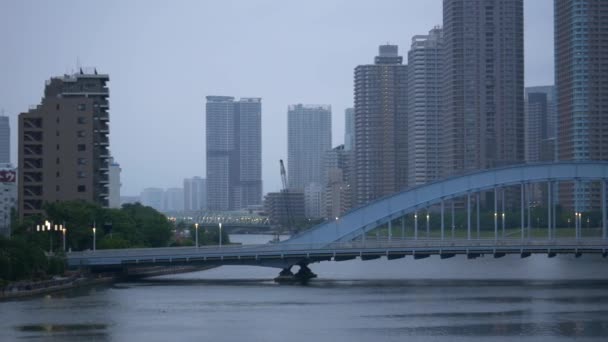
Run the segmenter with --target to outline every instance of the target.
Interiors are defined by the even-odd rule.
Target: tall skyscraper
[[[235,203],[235,209],[245,208],[251,205],[262,205],[262,166],[261,157],[262,153],[261,122],[261,100],[258,98],[242,98],[236,105],[238,124],[238,134],[236,138],[238,142],[239,164],[239,169],[238,186],[240,194],[236,197],[240,203]]]
[[[526,162],[551,161],[556,160],[556,122],[555,87],[551,86],[525,87],[525,142]]]
[[[121,206],[120,194],[121,182],[120,178],[121,170],[120,165],[111,157],[109,160],[109,192],[108,207],[113,208],[120,208]]]
[[[207,96],[206,113],[207,183],[207,201],[208,209],[221,211],[242,209],[250,205],[260,205],[262,200],[261,159],[261,98],[243,98],[239,101],[234,102],[234,97],[222,96]]]
[[[354,146],[355,129],[354,120],[354,108],[346,108],[345,111],[345,128],[344,145],[344,149],[348,151],[353,150]]]
[[[290,189],[299,190],[304,190],[309,184],[314,183],[321,185],[323,174],[323,159],[326,151],[331,150],[331,106],[327,105],[306,105],[299,104],[289,106],[288,111],[288,185]]]
[[[355,87],[354,91],[355,103],[355,167],[356,203],[361,205],[380,197],[396,192],[407,186],[407,117],[408,101],[407,90],[408,66],[402,64],[402,57],[398,55],[398,47],[394,45],[381,45],[379,49],[379,56],[375,57],[375,63],[371,65],[360,65],[355,68]]]
[[[604,0],[554,0],[555,28],[555,66],[558,120],[558,160],[608,160],[608,83],[608,22],[608,2]],[[599,207],[599,187],[594,185],[581,183],[581,184],[561,184],[562,204],[568,208],[578,211],[587,211]]]
[[[440,165],[441,137],[443,133],[441,116],[442,112],[442,74],[443,32],[441,28],[435,27],[426,35],[417,35],[412,38],[411,48],[408,54],[408,117],[407,121],[408,151],[408,186],[420,185],[439,178],[441,173]]]
[[[444,50],[442,127],[443,175],[451,175],[476,170],[524,162],[524,107],[523,0],[443,0],[443,10]]]
[[[0,164],[6,164],[10,163],[10,132],[9,117],[2,115],[0,115]]]
[[[199,211],[207,209],[207,184],[206,179],[199,177],[190,178],[184,179],[183,185],[184,201],[184,211]]]
[[[19,127],[18,196],[20,217],[43,213],[44,202],[75,200],[83,200],[104,206],[108,206],[109,160],[109,121],[108,104],[109,91],[106,84],[109,80],[108,75],[98,74],[97,71],[85,72],[81,70],[79,73],[51,78],[46,84],[42,103],[35,108],[19,115]]]

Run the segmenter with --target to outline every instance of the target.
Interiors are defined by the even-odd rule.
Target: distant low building
[[[183,206],[185,211],[192,212],[199,211],[207,209],[207,182],[205,178],[197,177],[183,179],[183,186]]]
[[[114,161],[114,159],[110,156],[109,163],[109,185],[108,189],[109,191],[109,195],[108,204],[109,208],[120,208],[121,204],[121,199],[120,192],[121,184],[120,177],[121,171],[120,164]]]
[[[275,192],[267,193],[265,197],[264,206],[265,210],[268,215],[270,224],[273,225],[279,225],[288,228],[296,223],[305,220],[305,201],[303,192],[293,191],[282,191],[280,192]]]
[[[166,212],[180,212],[184,210],[184,192],[183,188],[170,188],[165,191],[164,196],[164,206],[163,210]]]
[[[6,163],[4,164],[0,164],[0,235],[9,237],[11,233],[11,212],[14,207],[15,209],[17,198],[17,185],[16,180],[17,178],[16,171],[11,164]]]
[[[142,191],[140,196],[141,200],[141,204],[145,206],[149,206],[159,211],[163,211],[163,204],[164,190],[159,188],[147,188]]]

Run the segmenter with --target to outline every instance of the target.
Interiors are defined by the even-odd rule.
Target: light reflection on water
[[[277,269],[235,266],[219,268],[197,273],[168,276],[108,286],[74,290],[49,296],[0,303],[0,341],[23,339],[67,341],[161,341],[172,340],[253,341],[402,341],[405,337],[418,341],[440,341],[499,340],[549,341],[578,339],[604,341],[608,333],[608,271],[605,259],[585,257],[578,259],[566,257],[548,259],[542,255],[525,259],[514,258],[469,260],[462,259],[387,260],[330,262],[312,265],[312,270],[320,276],[308,285],[277,285],[271,279],[278,273]],[[258,242],[272,237],[240,236],[232,239]]]

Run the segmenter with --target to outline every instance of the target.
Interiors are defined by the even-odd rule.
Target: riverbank
[[[191,266],[185,266],[181,267],[152,267],[139,270],[137,273],[123,274],[113,273],[97,274],[84,274],[80,273],[71,275],[66,277],[55,277],[51,279],[39,281],[22,281],[12,283],[0,289],[0,301],[30,297],[74,289],[76,288],[100,285],[105,284],[110,284],[127,279],[137,279],[165,275],[195,272],[215,268],[216,266],[195,267]]]
[[[52,279],[39,281],[22,281],[12,283],[0,289],[0,301],[40,295],[66,290],[87,286],[91,286],[110,283],[116,281],[117,277],[116,275],[110,275],[86,276],[79,274],[67,277],[56,277]]]

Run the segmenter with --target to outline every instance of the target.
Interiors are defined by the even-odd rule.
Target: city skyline
[[[379,44],[389,41],[405,52],[413,35],[426,32],[430,26],[441,25],[442,1],[433,1],[383,2],[376,4],[319,3],[315,6],[291,5],[279,6],[266,2],[233,6],[233,2],[225,4],[184,4],[166,9],[174,15],[184,12],[185,20],[173,29],[166,24],[160,25],[159,46],[172,51],[192,52],[192,58],[182,53],[163,53],[156,56],[158,42],[149,38],[159,31],[144,34],[161,10],[153,6],[145,8],[131,4],[110,3],[91,18],[86,18],[100,24],[99,43],[79,41],[96,29],[83,27],[82,33],[69,33],[65,41],[48,45],[46,35],[63,32],[62,26],[55,27],[48,21],[60,15],[65,25],[94,26],[78,24],[85,19],[62,14],[86,11],[87,6],[69,2],[54,5],[27,3],[1,5],[1,25],[5,32],[16,26],[14,18],[24,20],[27,27],[24,31],[7,38],[2,72],[7,77],[0,81],[0,94],[13,94],[11,98],[0,96],[0,106],[10,118],[12,127],[16,127],[16,115],[40,100],[40,85],[48,78],[76,68],[78,64],[96,66],[110,75],[112,124],[110,137],[112,153],[123,169],[122,194],[135,195],[146,187],[156,186],[166,188],[179,186],[183,178],[192,174],[204,175],[205,165],[204,158],[192,158],[197,155],[204,155],[204,96],[226,92],[238,97],[254,94],[264,99],[263,138],[263,171],[264,193],[280,189],[280,178],[276,165],[279,159],[287,159],[287,140],[285,107],[291,103],[329,103],[337,114],[352,106],[352,70],[357,65],[366,63]],[[251,11],[268,16],[273,27],[286,19],[280,17],[295,10],[300,11],[303,18],[314,9],[337,15],[317,18],[324,30],[291,30],[293,37],[284,36],[263,25],[249,33],[257,36],[270,32],[272,36],[255,40],[256,51],[232,71],[218,73],[208,69],[220,69],[236,60],[228,55],[238,44],[233,40],[217,49],[210,47],[195,49],[189,43],[207,35],[204,24],[198,24],[198,16],[221,9],[225,6],[232,7],[237,17],[249,16]],[[525,16],[540,19],[526,22],[526,58],[526,82],[526,86],[553,84],[553,40],[548,38],[552,32],[552,1],[525,1]],[[333,147],[342,143],[344,120],[343,115],[335,115],[332,121]],[[124,51],[125,59],[112,48],[108,48],[119,33],[128,35],[118,45],[135,39],[138,43]],[[242,32],[228,28],[226,23],[215,20],[216,30],[236,39]],[[32,48],[56,49],[49,61],[39,61]],[[256,77],[271,66],[280,68],[281,72],[262,82]],[[354,18],[366,18],[384,25],[356,27]],[[142,11],[141,32],[129,18],[135,10]],[[125,13],[113,19],[116,23],[116,29],[107,28],[102,23],[117,11]],[[299,79],[296,85],[286,88],[278,81],[283,79],[283,74],[289,74],[291,79]],[[212,52],[227,56],[220,60],[198,59],[203,54]],[[272,56],[277,39],[285,45],[278,57]],[[11,160],[16,161],[16,133],[13,129]],[[138,141],[134,145],[128,134],[134,127],[138,127]],[[322,55],[300,47],[312,44],[325,51]],[[174,90],[164,86],[165,82],[183,84]],[[163,163],[176,167],[158,168],[159,156],[163,156]],[[140,153],[138,147],[149,146],[150,153]],[[185,35],[183,40],[172,41],[175,34]],[[280,59],[288,60],[288,64],[276,63]],[[72,46],[75,40],[80,42],[79,46]],[[109,51],[100,51],[96,45]]]

